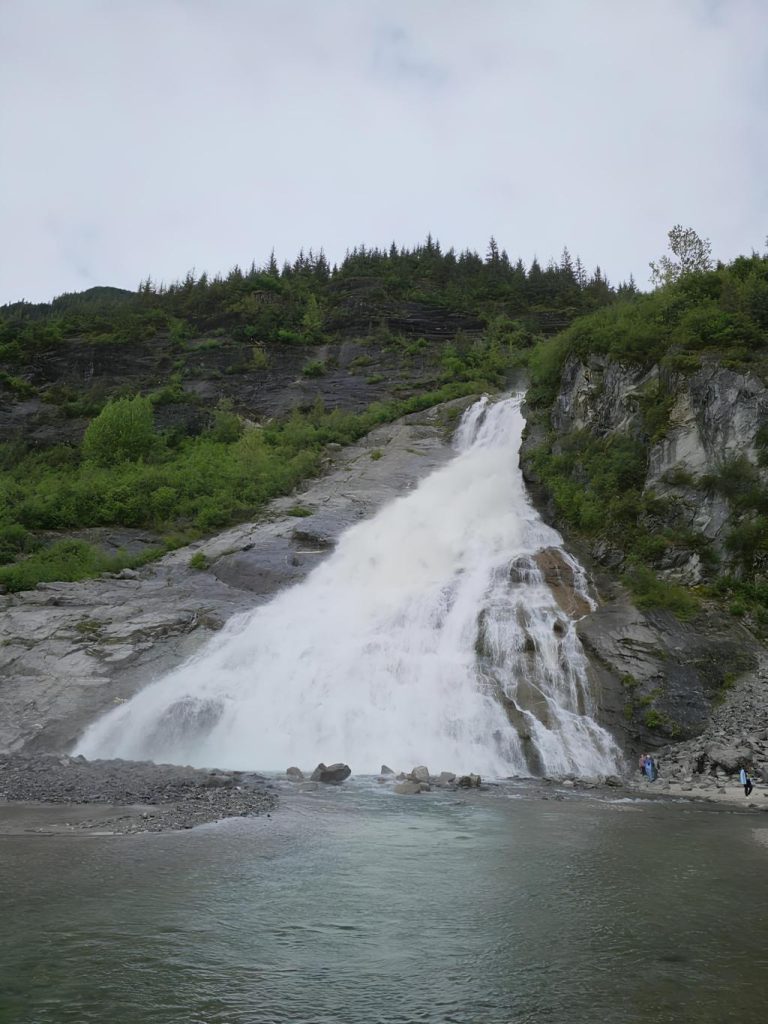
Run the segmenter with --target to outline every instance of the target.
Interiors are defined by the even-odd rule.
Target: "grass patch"
[[[691,591],[679,585],[658,578],[650,568],[640,565],[635,565],[624,574],[623,581],[628,587],[638,608],[645,610],[658,609],[671,611],[681,620],[691,620],[697,613],[700,606],[698,600]]]
[[[0,584],[10,592],[32,589],[39,583],[59,581],[72,582],[129,567],[134,567],[150,561],[164,553],[164,549],[147,549],[138,558],[122,553],[107,557],[100,549],[79,540],[62,540],[16,563],[0,568]]]

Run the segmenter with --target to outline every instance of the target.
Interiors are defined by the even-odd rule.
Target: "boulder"
[[[425,766],[420,766],[414,767],[408,777],[410,781],[424,782],[428,783],[430,776],[429,769]]]
[[[481,777],[476,774],[470,774],[459,777],[457,781],[458,788],[478,788],[481,783]]]
[[[383,763],[380,770],[380,775],[384,776],[385,775],[395,775],[395,771]]]
[[[303,781],[305,777],[304,774],[298,767],[292,766],[287,769],[286,772],[287,777],[292,781],[297,782]]]
[[[323,763],[319,763],[311,775],[311,781],[336,785],[340,784],[350,776],[351,770],[348,765],[341,763],[337,763],[327,766]]]
[[[749,747],[712,744],[706,748],[706,756],[714,766],[719,766],[729,774],[737,772],[742,766],[746,766],[752,758],[752,751]]]
[[[394,786],[394,793],[401,795],[415,795],[422,792],[422,784],[415,781],[406,780]]]
[[[447,786],[453,784],[456,779],[455,773],[443,771],[436,779],[435,782],[438,786]]]

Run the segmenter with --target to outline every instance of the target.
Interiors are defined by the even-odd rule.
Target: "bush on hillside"
[[[154,427],[151,399],[137,395],[132,398],[119,399],[109,402],[87,428],[83,441],[83,455],[87,459],[105,467],[124,461],[135,461],[149,456],[155,448],[158,440]]]

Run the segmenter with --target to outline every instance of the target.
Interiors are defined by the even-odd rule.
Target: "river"
[[[707,1024],[764,1022],[768,959],[768,851],[754,839],[760,817],[690,805],[556,797],[556,792],[520,783],[465,795],[436,793],[402,799],[364,779],[287,800],[271,818],[239,820],[182,833],[120,837],[6,838],[1,840],[0,1020],[9,1024],[389,1024],[452,1022],[463,1024]]]

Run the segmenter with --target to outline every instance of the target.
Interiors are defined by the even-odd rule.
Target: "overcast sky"
[[[60,292],[107,284],[133,288],[146,276],[169,282],[192,268],[211,272],[266,259],[273,245],[279,259],[293,258],[300,247],[324,248],[332,262],[355,244],[417,243],[430,232],[447,247],[485,249],[491,233],[513,258],[556,257],[565,243],[591,267],[599,263],[614,283],[632,273],[645,285],[648,261],[664,251],[667,230],[678,221],[712,239],[714,255],[724,259],[764,246],[768,225],[768,0],[116,0],[0,0],[0,300],[47,300]]]

